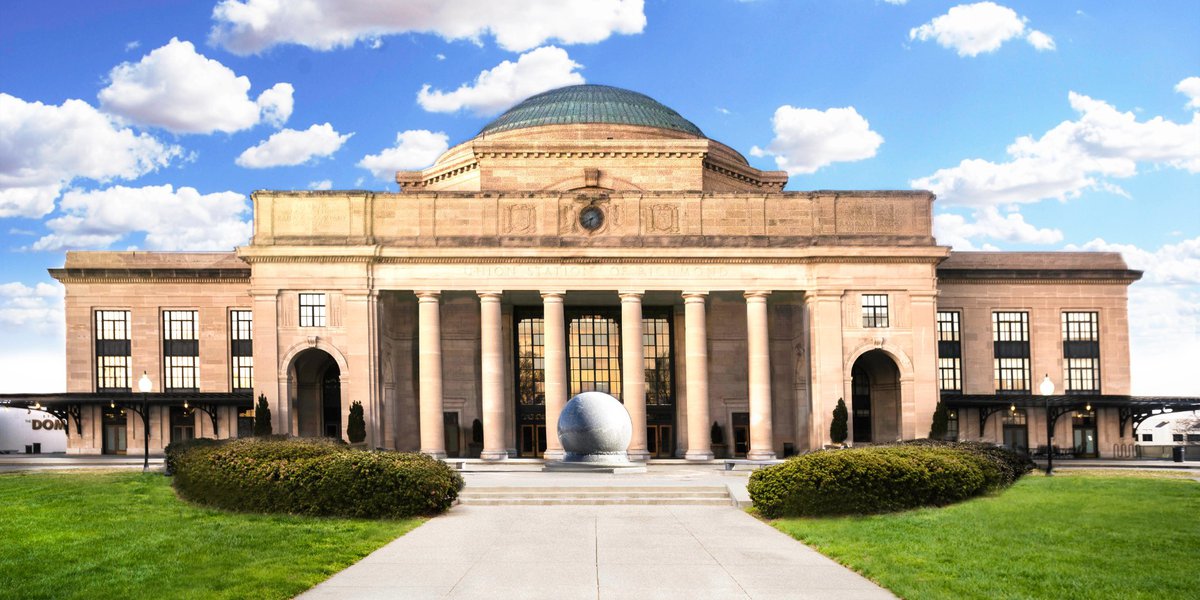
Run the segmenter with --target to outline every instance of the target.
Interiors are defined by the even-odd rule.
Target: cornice
[[[443,256],[414,257],[410,256],[350,257],[334,255],[278,255],[246,257],[247,262],[283,264],[292,263],[355,263],[433,265],[464,264],[470,265],[493,264],[530,264],[535,265],[558,264],[583,265],[632,264],[740,264],[745,265],[766,264],[936,264],[941,257],[921,256],[886,256],[880,257],[834,256],[782,257],[729,256],[723,257],[604,256],[501,256],[497,257]]]
[[[52,277],[62,283],[173,283],[246,283],[250,280],[251,272],[250,268],[225,270],[207,269],[178,269],[174,268],[154,269],[63,269],[49,269]]]

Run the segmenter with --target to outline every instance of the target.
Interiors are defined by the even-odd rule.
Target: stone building
[[[607,391],[622,400],[635,424],[630,457],[776,457],[830,445],[830,417],[840,398],[851,408],[851,444],[876,443],[927,436],[939,397],[952,407],[951,429],[961,439],[984,439],[1032,450],[1045,445],[1046,415],[1057,421],[1055,445],[1106,457],[1133,443],[1131,421],[1151,408],[1130,394],[1126,288],[1140,277],[1114,253],[952,253],[932,237],[932,194],[922,191],[784,191],[786,173],[760,170],[669,108],[641,94],[606,86],[584,85],[549,91],[518,104],[422,171],[397,173],[400,193],[360,191],[254,192],[254,236],[248,245],[226,253],[74,252],[51,274],[66,285],[68,393],[37,399],[68,419],[70,453],[141,452],[146,423],[152,452],[175,438],[246,435],[254,397],[267,398],[277,434],[344,436],[351,401],[364,405],[368,445],[446,456],[557,458],[562,453],[553,424],[568,397],[585,390]],[[143,371],[153,384],[150,395],[132,394]],[[1055,386],[1051,397],[1036,392],[1045,377]]]

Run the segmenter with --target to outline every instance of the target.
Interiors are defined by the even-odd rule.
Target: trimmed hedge
[[[1009,485],[1027,471],[1013,466],[1018,462],[987,447],[944,442],[929,442],[820,451],[789,459],[783,463],[755,471],[751,476],[747,488],[755,507],[766,517],[866,514],[891,512],[923,506],[938,506],[956,502]]]
[[[164,449],[164,455],[165,475],[174,475],[176,462],[183,453],[193,448],[220,445],[226,441],[210,438],[193,438],[193,439],[177,442],[171,442]]]
[[[461,475],[442,462],[421,454],[357,450],[335,440],[298,438],[290,439],[253,438],[224,441],[217,445],[194,445],[175,457],[175,474],[173,485],[181,497],[197,503],[234,511],[370,518],[397,518],[441,513],[451,506],[464,485]]]

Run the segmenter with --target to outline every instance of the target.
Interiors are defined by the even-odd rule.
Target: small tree
[[[272,421],[271,412],[265,394],[260,394],[255,410],[255,416],[253,432],[255,436],[268,436],[272,434]]]
[[[848,436],[848,411],[843,399],[839,398],[838,402],[833,412],[833,418],[830,427],[830,434],[832,442],[836,444],[841,444],[845,442]]]
[[[933,413],[931,429],[929,435],[929,439],[940,440],[946,439],[948,431],[948,422],[949,418],[948,411],[944,403],[939,400]]]
[[[714,420],[710,430],[710,439],[712,444],[724,444],[725,440],[722,427]]]
[[[349,442],[355,444],[363,442],[366,436],[364,413],[362,405],[360,401],[353,401],[350,406],[347,428],[347,435]]]

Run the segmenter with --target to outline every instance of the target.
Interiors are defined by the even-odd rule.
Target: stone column
[[[746,458],[752,460],[768,460],[776,457],[773,447],[772,399],[769,354],[769,345],[767,297],[771,292],[759,291],[749,291],[743,295],[746,301],[747,317],[748,376],[749,384],[748,394],[750,415],[750,448]]]
[[[705,303],[707,292],[684,292],[685,308],[686,366],[688,442],[685,458],[691,460],[710,460],[714,457],[711,450],[707,352],[706,317]]]
[[[565,291],[542,292],[544,313],[543,319],[545,380],[545,420],[547,435],[547,447],[543,457],[547,460],[562,460],[564,452],[558,436],[557,425],[560,414],[568,399],[567,361],[565,321],[563,302]]]
[[[501,305],[501,292],[479,292],[481,311],[482,404],[484,435],[484,446],[480,458],[487,460],[505,460],[508,456],[504,432],[506,421],[504,398],[504,378]]]
[[[439,291],[417,291],[419,324],[419,361],[418,365],[419,389],[420,451],[435,458],[446,458],[444,428],[441,343]]]
[[[622,354],[622,394],[623,402],[632,422],[632,435],[628,450],[629,460],[643,461],[648,459],[647,438],[646,390],[643,334],[642,291],[621,291],[620,295],[622,311],[621,326]]]

